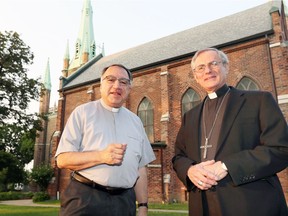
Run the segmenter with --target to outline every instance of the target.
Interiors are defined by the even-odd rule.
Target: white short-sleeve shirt
[[[97,150],[102,150],[112,143],[120,143],[127,144],[127,146],[123,161],[120,165],[110,165],[102,164],[80,171],[81,174],[97,183],[102,185],[114,187],[131,188],[135,183],[138,177],[138,168],[146,165],[155,159],[155,156],[140,119],[137,115],[133,113],[124,107],[118,108],[107,107],[101,99],[96,101],[91,102],[81,105],[74,110],[70,116],[63,131],[55,157],[64,152],[78,152]]]

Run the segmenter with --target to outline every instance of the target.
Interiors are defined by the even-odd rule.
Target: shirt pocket
[[[128,134],[128,140],[126,152],[127,155],[132,155],[133,158],[138,162],[140,162],[142,154],[142,141],[141,137],[138,136],[133,134]]]

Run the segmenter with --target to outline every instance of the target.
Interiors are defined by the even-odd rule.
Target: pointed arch
[[[142,101],[140,103],[138,107],[137,114],[140,118],[143,124],[145,131],[150,142],[154,142],[154,111],[153,106],[151,102],[148,98],[144,97]]]
[[[237,89],[244,90],[256,90],[254,91],[260,90],[260,89],[256,82],[251,79],[252,78],[247,77],[243,77],[239,82],[236,87]]]
[[[181,104],[182,110],[182,116],[183,116],[185,112],[186,112],[200,103],[201,101],[200,95],[195,91],[193,89],[189,88],[184,94],[182,98]]]

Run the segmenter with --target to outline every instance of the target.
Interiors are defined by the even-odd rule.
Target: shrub
[[[45,192],[36,192],[33,197],[33,199],[32,197],[33,202],[39,202],[47,200],[51,199],[50,198],[49,194]]]
[[[47,165],[43,164],[38,166],[34,168],[33,168],[30,175],[32,180],[33,181],[39,186],[41,191],[46,191],[47,188],[51,179],[52,179],[54,173],[53,168],[49,165]]]
[[[33,197],[33,193],[31,192],[18,192],[10,191],[8,192],[1,192],[0,195],[0,200],[10,200],[27,199],[31,199]]]

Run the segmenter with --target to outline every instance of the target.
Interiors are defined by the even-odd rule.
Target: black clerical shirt
[[[202,146],[201,151],[201,161],[210,160],[214,159],[218,143],[219,136],[221,132],[221,126],[227,103],[229,94],[228,89],[229,91],[229,88],[226,84],[223,86],[214,93],[212,95],[216,96],[215,98],[211,99],[209,98],[210,94],[205,98],[205,100],[202,112],[201,123],[201,142],[200,146]],[[204,157],[203,159],[204,150],[203,146],[205,145],[205,138],[208,138],[208,146],[212,145],[212,147],[208,147],[207,150],[207,155],[206,160]],[[217,121],[215,121],[216,115],[217,111],[218,112],[218,116],[216,120]],[[214,120],[215,122],[214,128],[212,129],[213,124]],[[205,132],[204,127],[206,125],[206,135]],[[227,94],[226,98],[225,95],[228,91],[228,96]],[[225,97],[222,105],[221,106],[222,101]],[[205,125],[204,124],[204,119],[205,121]],[[210,138],[209,136],[210,133]]]

